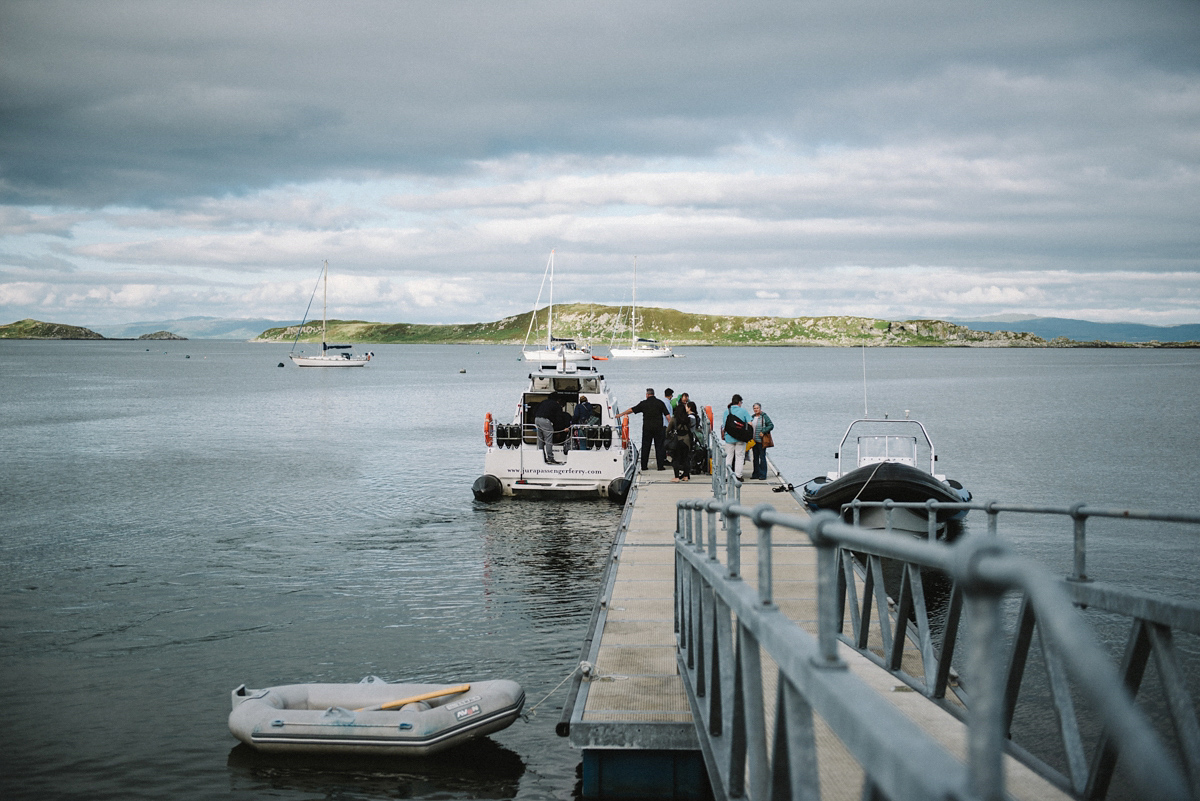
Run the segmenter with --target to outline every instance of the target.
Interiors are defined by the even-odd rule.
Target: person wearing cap
[[[649,448],[653,442],[655,452],[657,469],[661,471],[666,469],[665,427],[670,412],[666,405],[656,397],[654,388],[647,388],[645,400],[618,415],[618,419],[634,413],[642,414],[641,470],[648,470]]]

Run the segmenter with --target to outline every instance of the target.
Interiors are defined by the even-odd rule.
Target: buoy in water
[[[492,475],[482,475],[473,484],[472,491],[476,500],[484,502],[490,502],[498,500],[503,496],[503,489],[501,483],[498,478]]]
[[[279,362],[278,365],[278,367],[285,367],[285,365],[283,362]]]
[[[464,374],[467,372],[465,368],[461,369],[459,371],[460,374]]]

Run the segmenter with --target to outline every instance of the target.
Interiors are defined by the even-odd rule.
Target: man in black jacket
[[[555,394],[551,394],[536,407],[534,423],[537,431],[537,447],[543,451],[545,462],[549,464],[563,464],[553,457],[555,422],[565,413]]]
[[[658,470],[665,470],[666,455],[665,450],[665,426],[670,413],[665,404],[655,397],[654,388],[647,388],[646,397],[643,401],[618,415],[618,419],[633,413],[642,414],[641,470],[648,470],[649,453],[650,443],[654,444],[656,460]]]

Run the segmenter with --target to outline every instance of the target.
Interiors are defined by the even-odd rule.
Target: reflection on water
[[[442,754],[422,758],[368,757],[263,754],[241,743],[229,752],[227,763],[233,791],[253,795],[279,792],[314,794],[328,798],[357,797],[472,799],[478,798],[503,799],[516,797],[525,766],[521,756],[488,738],[472,741]]]

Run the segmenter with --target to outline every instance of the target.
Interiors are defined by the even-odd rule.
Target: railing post
[[[1006,737],[1004,633],[1000,604],[1005,588],[990,583],[979,575],[979,560],[1003,552],[1001,545],[989,537],[985,539],[970,539],[958,542],[956,576],[963,589],[969,625],[967,649],[967,674],[972,684],[971,699],[967,712],[968,731],[967,756],[968,796],[979,801],[1002,801],[1005,797],[1004,752]]]
[[[752,517],[758,529],[758,533],[756,549],[757,555],[757,572],[758,592],[760,601],[763,606],[773,605],[772,526],[763,520],[763,514],[774,510],[770,504],[763,503],[758,505],[754,508]]]
[[[740,577],[740,547],[741,543],[740,516],[731,511],[732,503],[726,503],[723,512],[726,521],[727,553],[726,561],[727,567],[727,576],[732,579]]]
[[[707,542],[708,558],[713,561],[717,561],[717,511],[720,507],[719,503],[714,499],[707,502],[705,507],[708,513],[708,537]]]
[[[845,668],[845,663],[838,657],[838,627],[839,623],[837,553],[838,543],[823,534],[824,525],[840,520],[835,513],[824,511],[815,513],[810,531],[810,538],[818,550],[818,641],[820,654],[818,667]]]
[[[1071,507],[1071,513],[1074,523],[1074,566],[1072,575],[1068,577],[1070,581],[1085,582],[1090,581],[1086,573],[1086,525],[1087,515],[1080,512],[1085,504],[1077,503]]]

